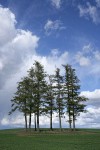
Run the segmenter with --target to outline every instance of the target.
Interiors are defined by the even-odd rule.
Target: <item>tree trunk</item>
[[[68,89],[68,109],[69,121],[69,129],[72,130],[72,124],[71,126],[72,121],[71,118],[71,114],[70,101],[69,90],[69,86]]]
[[[73,129],[75,132],[75,119],[73,119]]]
[[[37,116],[37,130],[39,133],[39,111],[38,109]]]
[[[50,128],[52,131],[52,109],[50,112]]]
[[[59,110],[59,124],[60,132],[62,130],[61,119],[60,108]]]
[[[36,132],[36,114],[34,112],[34,120],[35,130]]]
[[[25,128],[27,132],[27,116],[25,112]]]
[[[30,111],[29,118],[29,129],[31,129],[31,113]]]
[[[73,108],[73,131],[75,131],[75,117],[74,110],[74,106]]]
[[[72,127],[71,122],[72,122],[71,118],[70,107],[68,112],[69,118],[69,127],[71,131],[72,129]]]

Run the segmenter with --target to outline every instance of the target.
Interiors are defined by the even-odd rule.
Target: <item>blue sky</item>
[[[91,42],[94,46],[95,44],[98,49],[100,45],[99,39],[100,37],[99,31],[100,33],[99,23],[93,23],[93,19],[87,14],[87,18],[85,17],[85,13],[83,17],[80,17],[79,6],[83,7],[84,9],[88,7],[85,0],[83,0],[83,3],[78,0],[74,2],[73,0],[69,1],[67,0],[63,0],[59,3],[59,7],[57,8],[56,4],[54,5],[52,1],[48,0],[39,1],[33,0],[34,1],[28,0],[20,0],[22,1],[11,0],[7,1],[1,0],[1,5],[5,7],[7,7],[15,14],[17,22],[16,27],[19,28],[23,29],[28,30],[40,37],[40,43],[38,49],[39,53],[45,55],[49,54],[51,49],[55,48],[59,48],[61,51],[65,51],[65,50],[73,52],[75,52],[78,50],[82,49],[83,46]],[[46,36],[45,32],[44,27],[48,20],[50,20],[54,22],[58,20],[58,24],[59,24],[57,29],[49,29],[48,32],[50,32],[50,36]],[[96,2],[94,0],[93,6],[90,2],[91,7],[95,6],[96,6]],[[62,26],[65,29],[61,29]],[[99,11],[98,9],[98,13],[100,13]]]
[[[91,127],[100,127],[99,123],[97,121],[100,116],[100,75],[100,12],[100,0],[64,0],[4,0],[0,0],[0,64],[0,106],[1,110],[0,115],[0,126],[10,126],[10,122],[12,121],[12,126],[16,126],[19,119],[19,127],[21,124],[22,120],[16,117],[16,122],[13,121],[13,117],[8,117],[8,112],[10,108],[10,100],[16,90],[16,84],[20,79],[22,77],[27,74],[27,70],[33,65],[34,60],[38,60],[43,64],[46,71],[51,74],[55,71],[55,67],[59,67],[61,69],[61,73],[63,73],[62,64],[71,64],[76,70],[76,72],[80,80],[81,88],[81,93],[89,98],[88,107],[89,110],[87,114],[82,114],[77,122],[77,126],[84,127],[86,126]],[[43,125],[42,118],[40,123]],[[91,113],[93,117],[91,120]],[[56,123],[57,119],[54,118]],[[97,114],[97,117],[94,115]],[[90,117],[90,119],[86,120]],[[83,124],[79,123],[82,122]]]

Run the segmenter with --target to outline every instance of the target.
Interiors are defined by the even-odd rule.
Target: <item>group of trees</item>
[[[72,68],[71,65],[63,65],[64,71],[64,75],[60,75],[60,69],[56,67],[56,71],[53,75],[49,75],[44,71],[44,67],[37,61],[35,61],[35,62],[28,72],[27,76],[22,78],[20,82],[18,82],[17,90],[13,97],[11,101],[12,105],[11,104],[12,110],[8,113],[11,114],[16,110],[17,110],[23,113],[25,118],[25,127],[27,131],[27,128],[31,129],[31,120],[33,113],[34,115],[34,120],[35,130],[39,131],[39,119],[40,115],[48,115],[50,119],[50,127],[51,131],[53,128],[52,126],[53,122],[52,120],[54,111],[58,114],[59,120],[59,126],[60,130],[62,129],[62,125],[61,118],[66,115],[68,115],[69,128],[75,130],[75,122],[77,118],[77,117],[81,112],[85,112],[85,108],[84,101],[88,100],[84,96],[80,96],[80,91],[79,93],[80,87],[79,82],[80,82],[77,76],[76,77],[75,69]],[[29,118],[29,122],[28,123],[27,117]]]

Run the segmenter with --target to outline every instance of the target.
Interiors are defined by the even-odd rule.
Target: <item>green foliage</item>
[[[71,123],[73,123],[73,129],[75,129],[75,120],[76,120],[78,115],[82,112],[86,112],[84,111],[85,105],[82,103],[87,100],[88,100],[88,99],[84,97],[79,95],[80,94],[79,89],[80,91],[80,87],[79,82],[80,82],[77,76],[76,75],[75,69],[72,68],[71,65],[65,65],[63,66],[65,70],[64,83],[64,98],[66,101],[66,105],[67,111],[69,118],[68,122],[69,122],[70,129],[72,128]]]
[[[11,114],[17,110],[23,113],[25,117],[25,125],[27,129],[27,116],[29,116],[29,127],[31,130],[31,118],[33,113],[34,115],[35,125],[35,129],[37,128],[38,132],[39,130],[39,119],[40,115],[44,114],[47,115],[49,114],[50,120],[50,127],[52,130],[52,116],[54,111],[56,111],[58,115],[59,119],[59,128],[61,129],[62,127],[61,122],[61,118],[64,114],[66,111],[69,117],[68,121],[70,126],[70,128],[72,128],[72,124],[73,122],[73,127],[75,130],[75,119],[76,121],[78,114],[79,116],[81,112],[86,112],[84,102],[88,99],[84,97],[79,95],[80,94],[79,90],[80,90],[79,80],[74,69],[69,65],[63,65],[65,72],[64,76],[63,77],[60,73],[60,69],[58,67],[54,75],[48,75],[48,77],[45,71],[44,72],[44,67],[37,61],[36,60],[32,67],[28,70],[28,74],[26,77],[22,78],[20,82],[18,82],[17,90],[13,97],[11,101],[12,105],[11,104],[12,110],[8,113]]]
[[[55,91],[53,86],[54,82],[53,77],[55,76],[51,75],[49,76],[48,77],[49,80],[47,84],[47,89],[45,94],[46,94],[45,98],[44,107],[44,114],[48,116],[49,113],[50,121],[50,128],[52,131],[52,118],[54,111],[56,111],[55,95]]]
[[[64,105],[65,107],[64,103],[63,94],[64,96],[63,87],[63,78],[60,74],[60,69],[58,68],[57,67],[56,72],[54,76],[54,81],[55,87],[54,85],[55,90],[55,94],[56,104],[56,108],[59,118],[59,128],[61,129],[62,128],[61,121],[61,117],[62,117],[64,113],[64,107],[65,109]]]

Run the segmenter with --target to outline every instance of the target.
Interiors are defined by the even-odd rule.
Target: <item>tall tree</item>
[[[49,77],[49,82],[48,80],[46,95],[45,100],[46,98],[45,103],[45,113],[48,114],[49,114],[50,120],[50,129],[52,130],[53,129],[52,125],[53,121],[52,123],[53,112],[56,110],[55,101],[55,95],[53,85],[53,76],[51,75],[47,76]]]
[[[36,130],[36,114],[35,101],[35,97],[34,99],[35,95],[35,89],[36,85],[35,80],[35,72],[33,67],[31,67],[28,71],[28,76],[30,83],[30,93],[31,97],[29,105],[30,109],[29,118],[29,126],[31,129],[31,118],[33,112],[34,114],[34,118],[35,132]]]
[[[76,75],[75,69],[72,68],[71,65],[66,65],[64,66],[65,70],[65,85],[66,93],[65,91],[66,98],[67,102],[66,100],[67,111],[69,116],[69,120],[67,121],[69,121],[70,129],[72,128],[71,123],[73,123],[73,128],[75,131],[75,122],[76,118],[80,113],[81,112],[85,112],[85,106],[83,102],[87,100],[87,98],[80,96],[80,91],[79,93],[80,87],[79,82],[80,82],[77,76]]]
[[[64,69],[65,69],[64,82],[64,94],[65,104],[67,109],[68,117],[69,127],[71,131],[72,127],[72,120],[71,115],[72,117],[71,110],[71,103],[70,105],[71,101],[71,96],[70,98],[71,92],[70,93],[71,89],[70,91],[71,87],[71,80],[70,76],[71,66],[69,65],[63,65]]]
[[[34,69],[34,73],[35,77],[34,79],[35,85],[34,96],[36,113],[35,113],[37,116],[37,131],[39,131],[39,117],[40,115],[43,111],[43,107],[45,94],[47,89],[47,85],[45,77],[46,77],[46,72],[45,74],[44,69],[42,65],[37,61],[35,61],[35,63],[33,65]]]
[[[54,77],[55,83],[55,87],[54,85],[55,90],[56,100],[56,107],[59,118],[59,125],[60,131],[62,128],[61,120],[63,113],[64,115],[64,107],[63,94],[64,94],[63,91],[63,78],[60,74],[60,69],[58,68],[57,67],[56,72]]]
[[[11,101],[12,103],[11,107],[12,107],[11,111],[8,113],[11,114],[16,110],[18,110],[24,114],[25,118],[25,127],[27,131],[27,116],[29,113],[29,105],[28,107],[29,103],[30,96],[29,89],[30,85],[29,84],[29,79],[26,77],[24,77],[19,83],[18,81],[17,91]]]

